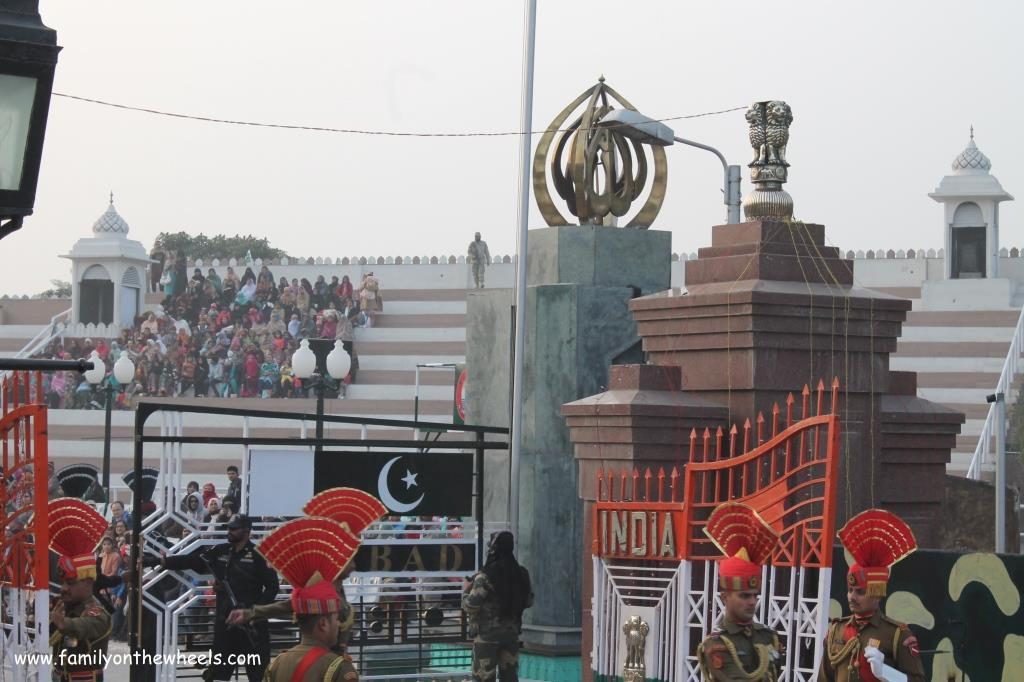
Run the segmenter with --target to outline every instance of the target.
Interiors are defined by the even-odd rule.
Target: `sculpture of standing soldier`
[[[482,241],[480,232],[476,232],[474,236],[474,240],[469,244],[467,258],[472,267],[475,288],[484,288],[485,272],[486,266],[490,264],[491,258],[486,242]]]

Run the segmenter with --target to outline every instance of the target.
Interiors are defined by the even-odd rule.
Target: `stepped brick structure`
[[[851,262],[842,258],[837,249],[825,245],[824,226],[760,220],[713,227],[711,246],[700,250],[699,257],[686,265],[686,290],[674,289],[635,299],[630,303],[649,366],[612,366],[608,391],[563,406],[580,472],[579,494],[584,504],[583,518],[591,522],[598,468],[646,470],[669,463],[685,463],[691,426],[754,422],[758,412],[802,396],[820,375],[840,377],[841,446],[838,523],[871,506],[893,509],[911,524],[923,547],[940,545],[936,524],[944,498],[946,466],[964,415],[917,397],[913,373],[892,373],[888,365],[910,305],[908,301],[854,285]],[[585,574],[589,577],[589,533],[585,531],[582,549]],[[584,579],[583,606],[589,605],[591,583]],[[585,610],[583,633],[589,638],[591,614]]]

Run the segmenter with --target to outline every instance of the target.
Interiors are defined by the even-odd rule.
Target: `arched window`
[[[78,321],[84,324],[109,324],[113,321],[114,287],[107,270],[103,265],[93,264],[83,273],[79,288],[78,309]]]
[[[980,207],[975,202],[963,202],[957,206],[954,212],[952,227],[952,250],[951,277],[956,279],[985,278],[986,274],[987,251],[986,246],[986,227]]]
[[[975,202],[964,202],[957,206],[954,213],[953,222],[953,227],[977,227],[985,225],[980,207]]]
[[[97,280],[110,281],[110,275],[104,266],[98,264],[94,264],[87,269],[82,276],[82,280]]]

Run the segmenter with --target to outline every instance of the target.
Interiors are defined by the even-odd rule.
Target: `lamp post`
[[[995,441],[995,549],[995,553],[1005,553],[1006,549],[1006,450],[1005,446],[1006,420],[1005,392],[1000,391],[996,393],[987,395],[986,399],[989,404],[995,403],[996,412]]]
[[[676,142],[708,151],[716,155],[722,164],[724,175],[724,202],[727,206],[727,223],[732,224],[740,222],[741,193],[741,170],[739,165],[729,165],[723,155],[716,149],[707,145],[675,136],[673,130],[665,124],[628,109],[617,109],[608,113],[597,125],[604,127],[614,127],[623,135],[638,142],[661,146],[668,146]]]
[[[105,404],[105,420],[104,443],[102,470],[102,483],[106,504],[109,505],[109,496],[110,460],[112,405],[115,391],[123,391],[125,385],[133,380],[135,372],[135,366],[129,358],[127,351],[121,351],[120,355],[113,368],[113,377],[120,387],[116,388],[108,381],[98,389],[106,393]],[[101,385],[105,377],[105,366],[95,349],[89,359],[94,367],[84,372],[85,379],[95,386]]]
[[[324,404],[324,393],[327,388],[336,389],[351,369],[351,358],[339,339],[333,342],[333,348],[329,353],[325,352],[332,348],[330,339],[303,339],[300,343],[300,348],[292,355],[292,366],[295,376],[315,389],[317,401],[316,408],[316,438],[315,453],[319,455],[322,451]]]
[[[0,4],[0,239],[19,229],[25,217],[33,212],[45,131],[59,47],[56,43],[56,32],[42,24],[38,9],[38,0],[7,0]]]

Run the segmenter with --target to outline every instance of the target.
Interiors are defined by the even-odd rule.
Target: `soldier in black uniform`
[[[256,664],[246,664],[246,673],[250,682],[260,682],[270,661],[270,644],[267,623],[258,623],[249,627],[230,627],[227,622],[228,615],[234,608],[250,608],[258,604],[268,604],[274,601],[279,589],[279,578],[250,540],[251,519],[239,513],[227,524],[228,541],[223,544],[204,548],[187,555],[167,556],[162,559],[148,558],[145,563],[152,565],[156,563],[168,570],[192,570],[199,573],[212,573],[215,577],[216,602],[213,653],[221,657],[220,663],[211,666],[203,675],[205,680],[231,680],[237,665],[228,662],[231,655],[257,653],[261,660]]]

